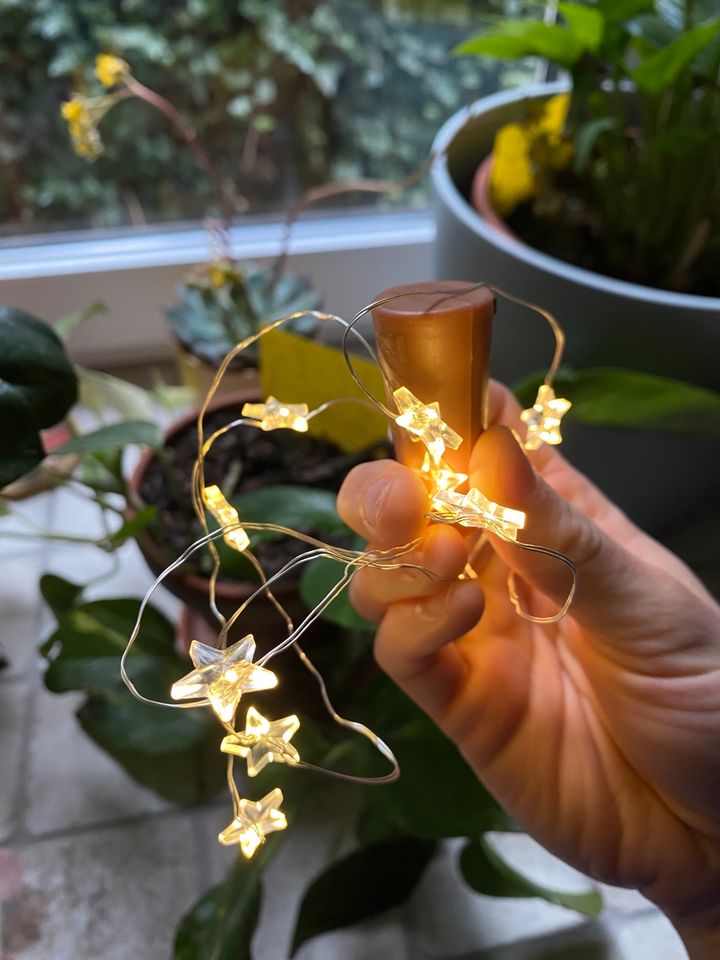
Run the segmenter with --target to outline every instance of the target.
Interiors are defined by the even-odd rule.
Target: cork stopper
[[[388,288],[376,296],[377,300],[400,295],[397,299],[374,308],[372,312],[379,360],[389,387],[387,401],[391,409],[395,409],[392,392],[403,385],[425,405],[438,401],[442,419],[464,439],[458,450],[447,449],[443,457],[453,470],[466,472],[474,443],[487,424],[489,363],[494,302],[493,294],[484,286],[467,292],[469,284],[462,281],[434,281]],[[424,460],[425,448],[422,443],[414,443],[403,428],[392,426],[392,432],[399,461],[418,469]]]

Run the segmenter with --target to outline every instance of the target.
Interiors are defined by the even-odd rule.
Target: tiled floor
[[[222,877],[232,855],[213,841],[219,827],[227,823],[226,803],[200,808],[175,808],[140,786],[84,735],[74,718],[77,696],[48,694],[41,685],[37,645],[51,622],[36,592],[39,573],[50,570],[81,582],[98,575],[98,563],[108,563],[94,548],[42,545],[0,538],[0,641],[10,666],[0,673],[0,845],[18,850],[24,867],[24,889],[5,905],[0,920],[0,953],[24,960],[170,960],[174,930],[180,918],[207,887]],[[588,924],[569,911],[538,901],[497,900],[472,894],[458,882],[451,846],[434,862],[409,904],[370,923],[308,942],[299,955],[302,960],[429,960],[440,957],[510,960],[680,960],[686,955],[669,924],[642,898],[628,891],[607,890],[607,910],[599,920]],[[343,806],[343,798],[328,789],[325,799],[293,833],[267,871],[267,884],[273,899],[266,898],[254,944],[254,960],[284,960],[301,890],[329,857],[343,846],[332,810]],[[66,492],[42,498],[33,509],[36,522],[69,532],[94,530],[98,521],[91,506]],[[538,877],[563,887],[586,882],[524,838],[509,837],[513,855]],[[95,590],[102,595],[140,595],[151,581],[133,543],[121,551],[119,568]],[[168,616],[177,616],[177,601],[165,594],[159,602]]]

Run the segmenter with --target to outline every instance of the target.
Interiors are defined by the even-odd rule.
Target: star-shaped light
[[[247,710],[245,733],[237,732],[223,739],[220,748],[222,752],[246,758],[248,775],[254,778],[268,763],[275,762],[297,764],[300,759],[299,753],[289,741],[299,728],[300,723],[297,716],[292,715],[273,721],[266,719],[252,706]]]
[[[239,524],[239,516],[237,511],[226,499],[217,485],[203,487],[203,501],[219,525],[224,528]],[[226,530],[223,534],[223,540],[232,548],[239,552],[245,551],[251,543],[245,530],[240,526],[236,526],[235,529]]]
[[[454,490],[469,478],[466,474],[453,471],[443,459],[434,460],[428,450],[420,468],[421,476],[429,482],[432,497],[437,490]]]
[[[553,387],[543,383],[539,388],[536,400],[533,406],[521,412],[521,418],[527,425],[526,439],[524,443],[525,449],[532,450],[538,449],[542,443],[557,445],[562,442],[560,423],[562,418],[571,406],[571,402],[564,398],[556,398]]]
[[[258,802],[245,799],[239,801],[237,813],[233,820],[218,836],[219,842],[224,845],[239,844],[241,851],[246,858],[250,859],[261,845],[265,843],[265,838],[268,834],[285,829],[287,825],[286,817],[279,809],[283,801],[283,794],[279,788],[275,788]]]
[[[519,530],[524,528],[526,519],[525,512],[503,506],[491,500],[476,488],[471,488],[467,494],[459,494],[452,490],[436,492],[433,497],[434,512],[430,515],[435,519],[447,522],[454,522],[466,527],[476,527],[489,530],[507,540],[516,541]]]
[[[441,419],[439,405],[436,401],[428,405],[424,404],[405,387],[400,387],[392,393],[400,413],[394,421],[413,435],[412,439],[423,441],[435,462],[440,461],[447,447],[457,450],[463,439]]]
[[[276,429],[291,429],[298,432],[306,432],[308,428],[308,419],[309,407],[306,403],[295,404],[285,403],[269,395],[265,403],[245,403],[242,409],[242,415],[260,421],[261,429],[268,431]]]
[[[176,700],[203,699],[208,701],[220,720],[227,723],[231,722],[243,693],[274,688],[277,684],[277,677],[272,671],[252,663],[256,645],[252,634],[249,634],[223,651],[195,640],[191,643],[189,652],[195,669],[172,685],[171,697]]]

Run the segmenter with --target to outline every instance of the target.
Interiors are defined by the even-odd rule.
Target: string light
[[[443,458],[446,449],[458,449],[463,439],[442,419],[438,402],[425,404],[402,385],[392,393],[397,409],[391,410],[375,399],[358,378],[348,351],[348,337],[352,332],[375,362],[378,358],[354,326],[375,304],[368,305],[349,322],[333,315],[313,311],[296,313],[272,322],[234,347],[221,362],[198,416],[198,455],[193,472],[192,495],[196,512],[205,534],[157,577],[140,605],[137,620],[121,659],[121,677],[134,697],[146,703],[177,708],[211,707],[228,732],[221,742],[221,751],[228,756],[228,784],[234,803],[234,820],[218,835],[219,843],[238,846],[245,857],[251,858],[270,833],[287,828],[281,789],[275,788],[259,801],[240,798],[234,778],[235,757],[246,759],[248,776],[254,777],[270,763],[283,763],[357,783],[391,783],[399,774],[398,763],[389,746],[363,724],[342,717],[333,707],[323,677],[296,641],[348,584],[356,572],[367,565],[383,569],[413,569],[435,579],[433,572],[418,564],[401,561],[404,554],[414,551],[421,540],[387,550],[355,551],[330,546],[303,533],[272,523],[241,523],[237,511],[227,500],[218,486],[204,484],[204,459],[217,437],[239,426],[307,431],[308,421],[341,400],[335,397],[311,412],[306,403],[287,404],[269,395],[265,403],[244,404],[241,419],[231,422],[205,439],[203,419],[226,371],[239,353],[273,330],[304,315],[344,325],[343,352],[349,372],[370,403],[427,448],[419,473],[428,486],[432,520],[489,530],[522,549],[558,559],[572,571],[572,587],[561,610],[554,617],[537,618],[523,611],[512,576],[508,580],[509,598],[520,616],[538,623],[554,623],[567,613],[576,585],[576,570],[570,559],[548,548],[519,541],[518,534],[525,527],[526,513],[492,501],[476,488],[458,494],[468,475],[453,470]],[[194,669],[171,686],[171,698],[181,703],[164,703],[147,698],[135,687],[126,670],[126,660],[138,635],[144,611],[155,588],[198,549],[208,547],[215,563],[209,581],[209,606],[221,624],[217,648],[193,640],[189,650]],[[275,688],[278,677],[264,665],[273,657],[291,647],[319,685],[322,700],[333,722],[368,739],[393,768],[385,776],[365,777],[323,768],[303,761],[291,741],[301,722],[295,714],[270,721],[253,706],[248,707],[244,732],[233,730],[234,719],[242,694]],[[273,584],[305,563],[326,556],[343,564],[342,577],[297,627],[271,590]],[[561,443],[560,422],[571,403],[555,396],[551,382],[561,360],[564,338],[555,318],[539,308],[533,308],[548,321],[557,340],[552,364],[534,405],[520,415],[527,426],[525,449],[535,449],[542,443]],[[221,561],[213,543],[221,537],[234,549],[244,553],[258,572],[260,585],[227,620],[215,605],[215,585]],[[267,596],[287,627],[287,636],[254,664],[256,644],[251,633],[226,648],[229,630],[254,598],[263,594]],[[314,548],[288,562],[269,579],[252,551],[247,530],[262,530],[294,536]],[[212,514],[221,529],[208,531],[205,508]],[[518,298],[491,287],[498,296],[523,304]]]
[[[239,800],[233,821],[218,834],[219,843],[227,846],[238,844],[242,853],[247,859],[251,858],[259,847],[265,843],[265,839],[268,834],[286,829],[287,823],[285,815],[279,809],[283,801],[282,790],[275,788],[257,802],[246,799]]]
[[[219,719],[227,723],[232,720],[243,693],[274,688],[278,683],[276,675],[272,671],[253,663],[256,646],[253,635],[249,634],[223,651],[195,640],[191,643],[189,653],[195,669],[173,684],[170,695],[174,700],[203,699],[209,702]]]
[[[247,759],[247,772],[250,777],[255,777],[268,764],[272,762],[285,763],[293,765],[299,763],[300,757],[295,747],[289,742],[301,725],[297,716],[292,715],[273,721],[266,718],[252,706],[247,710],[245,733],[236,732],[223,738],[220,748],[222,752],[235,755]]]
[[[457,450],[463,439],[441,419],[438,402],[425,405],[404,386],[393,391],[393,397],[400,412],[395,418],[395,422],[409,432],[414,440],[423,442],[436,463],[440,461],[447,447]]]
[[[289,429],[299,432],[306,432],[308,428],[308,422],[309,406],[304,403],[294,404],[284,403],[269,395],[265,403],[245,403],[242,409],[242,415],[259,421],[261,429],[268,431],[279,429]]]
[[[562,441],[560,426],[562,418],[571,407],[571,402],[564,398],[556,398],[555,392],[552,386],[544,382],[539,388],[535,402],[532,407],[524,410],[520,413],[521,420],[527,424],[526,438],[524,444],[526,450],[536,450],[544,443],[552,445],[559,445]]]
[[[217,522],[223,528],[223,540],[233,549],[242,553],[249,547],[250,541],[246,532],[239,523],[239,516],[237,511],[226,499],[217,485],[203,487],[203,501]]]

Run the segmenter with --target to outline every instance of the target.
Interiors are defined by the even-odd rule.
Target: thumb
[[[527,525],[519,532],[518,541],[547,547],[564,555],[574,563],[577,571],[577,587],[571,610],[573,617],[592,630],[624,629],[642,622],[642,608],[649,607],[649,598],[654,595],[650,572],[576,506],[556,492],[533,468],[525,453],[509,429],[494,425],[481,435],[473,452],[471,468],[471,483],[491,499],[503,505],[524,511]],[[572,578],[566,566],[555,558],[529,552],[493,536],[493,545],[500,556],[517,575],[561,606],[572,587]],[[584,479],[568,467],[568,476],[576,477],[578,500],[586,492],[583,488]],[[595,491],[599,501],[603,496]]]

